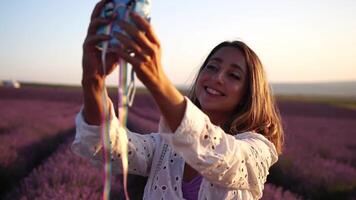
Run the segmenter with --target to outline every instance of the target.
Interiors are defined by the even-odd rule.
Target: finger
[[[154,43],[159,45],[159,41],[157,36],[154,31],[150,23],[145,19],[139,15],[133,12],[131,12],[130,15],[132,20],[136,25],[138,27],[145,32],[149,40]]]
[[[149,61],[150,58],[140,46],[135,43],[130,39],[128,37],[121,33],[114,33],[114,34],[119,41],[120,41],[123,46],[127,47],[126,49],[126,52],[130,52],[128,50],[132,49],[134,53],[141,58],[142,58],[143,61]]]
[[[91,35],[96,34],[99,28],[99,27],[109,25],[113,20],[114,19],[109,19],[98,17],[100,18],[96,18],[92,21],[90,23],[88,30],[88,35]]]
[[[113,51],[108,51],[106,57],[107,55],[107,66],[106,64],[107,70],[106,68],[107,74],[110,74],[115,68],[117,64],[118,58],[118,53]]]
[[[107,2],[110,2],[107,0],[101,0],[101,1],[97,3],[93,11],[91,16],[91,20],[95,19],[96,18],[101,15],[102,10]]]
[[[112,38],[108,35],[102,34],[98,34],[100,35],[96,35],[89,37],[88,36],[83,45],[83,49],[86,50],[93,48],[97,48],[95,47],[101,42],[107,41],[111,39]]]
[[[138,30],[136,27],[129,23],[124,21],[119,21],[118,23],[120,27],[138,43],[142,48],[142,49],[146,49],[144,50],[151,55],[154,53],[154,49],[152,44],[148,39],[143,31]]]
[[[140,66],[140,63],[143,63],[136,57],[134,57],[132,56],[123,49],[124,48],[119,47],[115,49],[117,50],[116,51],[118,56],[126,61],[132,65],[133,67]]]
[[[139,59],[130,55],[129,53],[126,53],[124,49],[120,48],[118,48],[117,51],[118,56],[123,59],[127,62],[131,64],[133,68],[136,73],[137,77],[145,84],[150,79],[152,79],[152,76],[149,68],[147,68],[147,67],[144,62],[143,62]]]

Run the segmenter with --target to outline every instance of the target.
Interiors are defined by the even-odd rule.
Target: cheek
[[[205,77],[204,73],[202,73],[198,76],[196,85],[195,87],[196,91],[201,91],[203,88],[204,83],[206,79],[206,75]]]
[[[230,90],[229,88],[231,94],[235,94],[233,95],[234,97],[235,98],[239,100],[243,97],[244,93],[244,89],[242,85],[235,85],[231,87],[230,86]]]
[[[197,82],[195,86],[195,96],[199,98],[199,97],[202,92],[202,88],[203,90],[202,84],[200,80],[197,80]]]
[[[195,95],[199,104],[199,108],[204,110],[205,108],[206,110],[206,106],[210,104],[209,101],[206,101],[207,95],[207,94],[204,87],[208,82],[209,84],[209,75],[207,75],[207,73],[202,72],[198,77],[196,81],[195,90]]]
[[[211,75],[207,72],[206,71],[202,71],[199,76],[197,80],[198,85],[202,86],[206,83],[210,81],[211,81]]]

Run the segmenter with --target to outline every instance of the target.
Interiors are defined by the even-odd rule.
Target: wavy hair
[[[223,47],[232,47],[241,51],[246,61],[248,72],[247,85],[247,89],[241,102],[231,118],[222,128],[227,132],[233,135],[244,132],[250,131],[254,131],[265,136],[270,141],[275,145],[278,154],[282,153],[284,141],[284,134],[282,126],[280,114],[278,109],[276,106],[272,92],[267,80],[267,77],[262,64],[256,53],[243,42],[241,41],[225,41],[213,48],[201,66],[193,84],[190,89],[188,96],[194,104],[200,108],[200,104],[196,95],[196,86],[198,78],[203,69],[206,65],[213,54]]]

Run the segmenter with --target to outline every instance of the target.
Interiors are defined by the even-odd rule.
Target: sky
[[[263,63],[270,82],[276,83],[347,81],[356,81],[356,0],[248,0],[224,0],[218,1],[206,0],[182,1],[152,0],[151,22],[162,46],[162,62],[166,73],[175,85],[190,85],[198,69],[209,52],[214,46],[225,40],[241,40],[247,43],[259,56]],[[93,0],[14,0],[0,2],[0,80],[12,79],[29,82],[61,84],[80,84],[82,68],[81,64],[82,50],[82,44],[85,38],[91,12],[97,2]],[[117,76],[115,72],[108,78],[108,84],[115,85]]]

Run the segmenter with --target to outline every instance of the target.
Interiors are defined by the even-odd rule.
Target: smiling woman
[[[246,62],[241,51],[232,47],[223,47],[218,50],[208,61],[202,70],[198,77],[196,87],[196,93],[198,102],[200,102],[200,108],[203,112],[207,113],[214,124],[221,125],[231,117],[235,111],[235,109],[240,103],[245,94],[247,85],[246,80],[248,76]]]
[[[128,139],[128,151],[129,173],[149,177],[144,192],[144,199],[261,199],[269,168],[277,161],[282,148],[283,134],[279,115],[273,100],[262,65],[256,54],[245,43],[238,41],[221,43],[211,51],[201,68],[188,98],[182,95],[171,82],[163,70],[161,62],[161,45],[151,25],[139,15],[131,14],[134,25],[122,21],[118,24],[127,33],[114,35],[122,45],[112,48],[106,65],[110,67],[109,74],[116,65],[116,61],[120,56],[132,65],[138,77],[148,89],[154,98],[162,114],[158,133],[143,135],[131,131],[119,125],[111,101],[107,98],[111,109],[109,123],[111,152],[114,173],[122,173],[120,158],[122,154],[118,138],[125,134]],[[99,42],[112,39],[108,36],[93,34],[100,23],[109,22],[94,13],[104,5],[102,0],[94,11],[87,38],[84,43],[82,84],[85,104],[76,119],[76,137],[72,146],[73,152],[90,159],[97,167],[102,165],[100,142],[100,129],[105,124],[101,121],[103,100],[101,96],[107,89],[103,87],[106,76],[101,69],[99,52],[95,47]]]
[[[224,105],[217,105],[212,99],[212,102],[199,100],[199,97],[206,93],[215,96],[219,93],[221,97],[228,95],[235,98],[224,98],[231,99],[230,102],[235,105],[228,111],[220,114],[230,119],[224,121],[225,123],[221,124],[225,131],[233,133],[251,130],[255,130],[266,137],[274,143],[279,154],[282,153],[283,144],[284,140],[284,136],[279,113],[274,101],[270,86],[262,64],[256,53],[244,43],[241,41],[235,41],[231,42],[225,41],[216,46],[210,53],[199,70],[197,78],[190,91],[189,96],[193,103],[203,110],[202,103],[216,105],[222,107],[229,105],[226,101]],[[214,88],[210,84],[215,84],[217,88],[225,85],[224,91]],[[216,76],[206,76],[207,72]],[[200,83],[206,79],[211,82]],[[231,90],[226,94],[223,92],[229,90]],[[215,80],[213,77],[219,77]],[[225,76],[223,73],[225,70]]]

